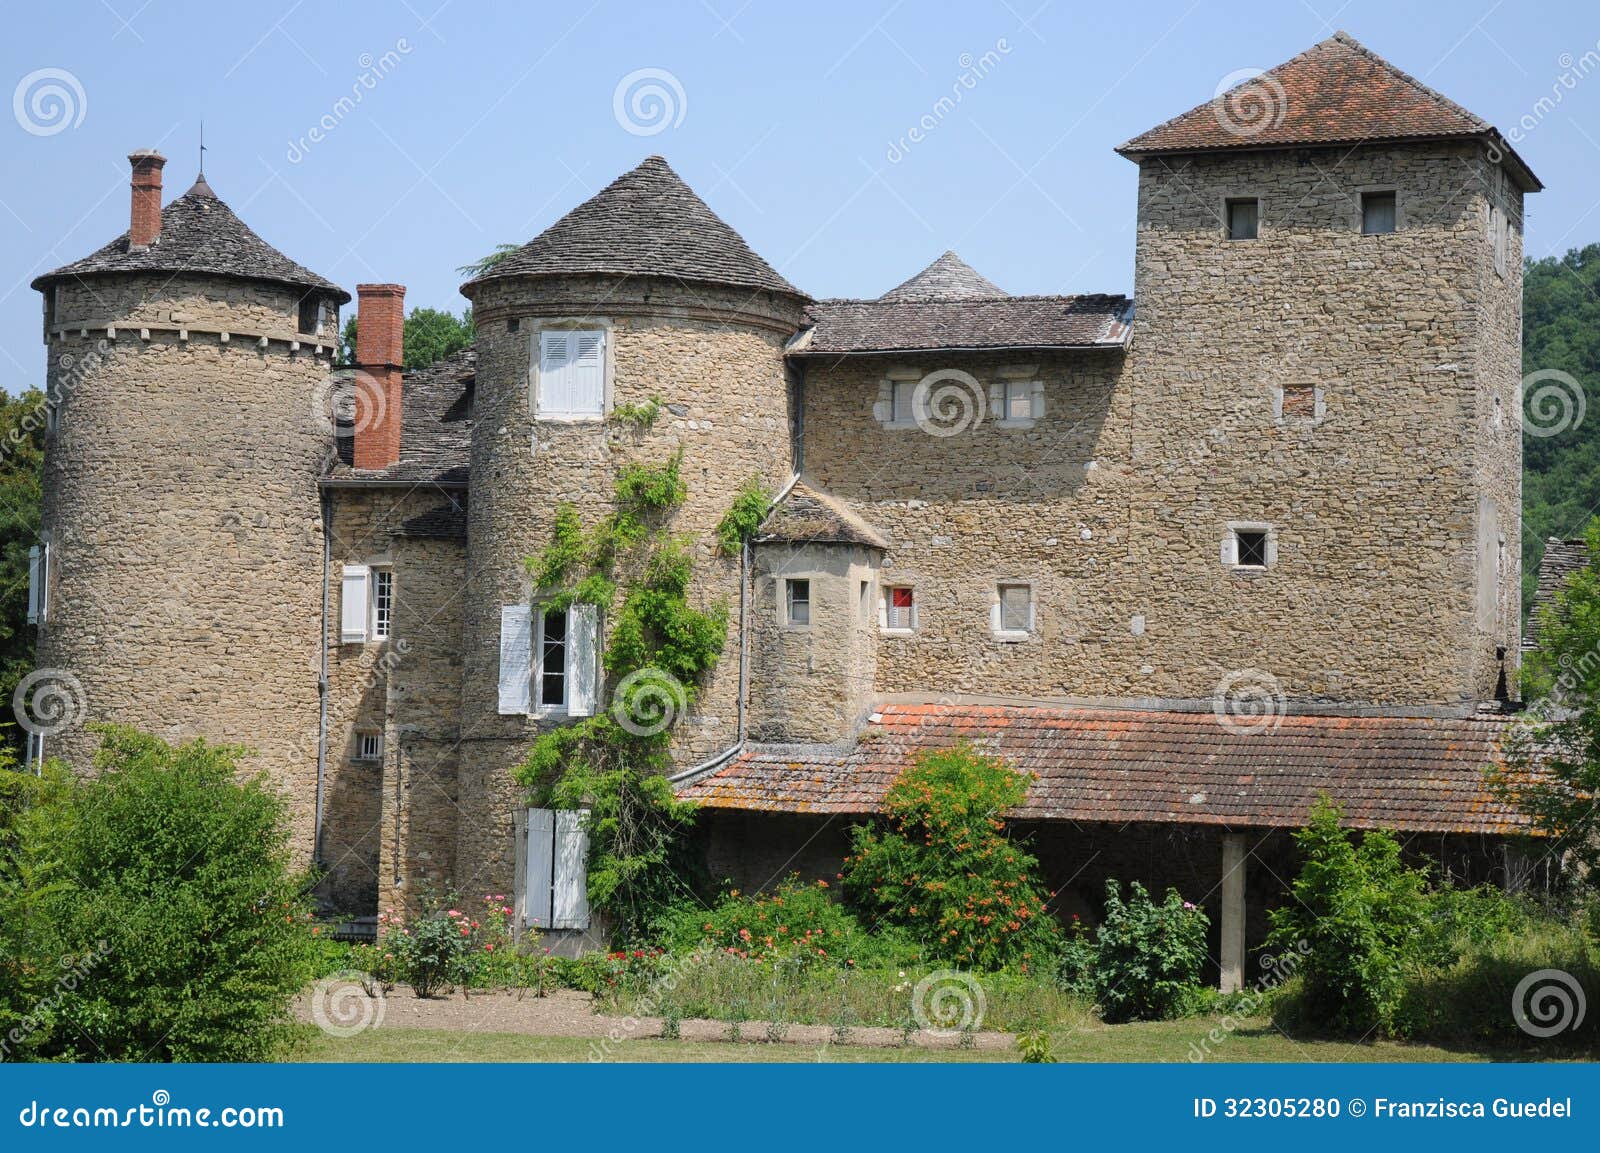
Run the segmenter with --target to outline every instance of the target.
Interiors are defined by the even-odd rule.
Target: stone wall
[[[178,276],[150,273],[79,277],[53,286],[48,297],[50,329],[87,326],[92,330],[114,323],[127,328],[186,329],[196,336],[228,332],[231,338],[291,338],[299,335],[299,303],[304,290],[291,287],[239,281],[219,276]],[[307,334],[320,340],[329,351],[338,346],[338,309],[330,304],[323,310],[320,330]]]

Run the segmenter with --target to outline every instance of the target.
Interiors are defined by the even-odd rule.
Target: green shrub
[[[1292,898],[1270,913],[1271,930],[1267,943],[1270,948],[1300,950],[1301,1010],[1306,1019],[1325,1028],[1364,1034],[1376,1028],[1392,1031],[1408,973],[1420,960],[1428,907],[1422,872],[1402,864],[1399,844],[1388,832],[1370,831],[1358,841],[1340,826],[1340,811],[1324,798],[1313,809],[1309,825],[1294,835],[1304,861],[1291,887]]]
[[[1210,921],[1204,912],[1170,888],[1161,903],[1154,902],[1141,884],[1134,881],[1124,902],[1118,882],[1109,880],[1103,920],[1098,929],[1093,972],[1096,993],[1105,1021],[1173,1019],[1193,1012],[1207,954],[1205,940]]]
[[[49,975],[50,1004],[39,1009],[47,1020],[30,1029],[26,1011],[7,1056],[40,1059],[139,1061],[253,1061],[277,1057],[294,1036],[290,1004],[312,973],[313,940],[308,931],[307,879],[291,870],[284,802],[260,780],[236,781],[238,750],[197,741],[174,747],[126,728],[105,730],[95,778],[77,779],[55,773],[48,785],[9,795],[18,804],[2,822],[9,845],[0,862],[0,908],[7,912],[0,971]],[[3,996],[10,1021],[17,1021],[15,994]],[[19,907],[22,888],[33,888],[32,900]]]
[[[688,952],[703,940],[711,947],[761,964],[788,961],[804,964],[864,966],[898,964],[914,960],[915,950],[907,945],[899,932],[888,928],[869,934],[850,911],[833,899],[827,881],[820,879],[806,885],[797,872],[781,882],[775,890],[748,898],[732,890],[708,910],[698,905],[680,907],[664,927],[674,952]]]
[[[367,972],[384,985],[407,983],[418,997],[430,997],[443,990],[538,988],[542,994],[547,958],[538,948],[539,934],[526,934],[520,943],[512,942],[512,909],[503,893],[482,896],[477,909],[468,911],[460,900],[452,896],[430,896],[423,901],[421,913],[403,919],[389,910],[379,915],[380,938],[374,944],[357,946],[350,954],[346,968]]]
[[[716,532],[719,548],[724,555],[737,556],[746,540],[754,535],[766,517],[772,505],[772,494],[765,487],[759,477],[752,477],[743,484],[727,512],[718,524]]]
[[[1057,957],[1056,980],[1062,989],[1087,1001],[1092,1001],[1096,998],[1095,971],[1097,948],[1094,939],[1078,914],[1073,914],[1066,928]]]
[[[1007,836],[1004,814],[1022,802],[1030,779],[1001,761],[960,746],[924,754],[887,790],[882,821],[853,829],[853,845],[842,875],[847,895],[873,922],[900,926],[923,947],[927,957],[985,971],[1014,967],[1052,973],[1060,937],[1059,926],[1046,907],[1047,894],[1036,878],[1037,859]]]

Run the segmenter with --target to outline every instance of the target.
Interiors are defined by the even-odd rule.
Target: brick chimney
[[[399,462],[401,442],[404,286],[396,284],[362,284],[357,286],[358,308],[357,324],[354,468],[380,470]]]
[[[146,248],[158,239],[161,223],[162,169],[167,160],[155,150],[141,150],[130,154],[128,158],[132,167],[131,186],[131,218],[129,241],[131,247],[137,249]]]

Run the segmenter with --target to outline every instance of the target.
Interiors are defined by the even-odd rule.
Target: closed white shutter
[[[503,714],[528,714],[530,706],[530,685],[532,670],[532,613],[529,605],[508,605],[501,608],[500,659],[498,693],[498,713]]]
[[[1232,567],[1238,565],[1238,543],[1237,538],[1233,530],[1229,529],[1225,533],[1221,542],[1220,560],[1223,565]]]
[[[540,362],[537,406],[540,415],[566,415],[571,410],[570,381],[569,333],[565,331],[547,331],[540,333]]]
[[[570,607],[567,652],[568,714],[574,717],[592,716],[597,705],[598,687],[598,609],[594,604],[577,603]]]
[[[341,642],[354,643],[365,641],[367,636],[368,610],[369,567],[365,565],[347,564],[343,566],[341,604]]]
[[[43,583],[42,578],[42,549],[38,546],[32,546],[29,551],[29,561],[27,623],[38,624],[42,616],[41,607]]]
[[[527,926],[544,929],[552,927],[552,895],[555,837],[555,812],[547,809],[528,809],[525,887],[525,914]]]
[[[604,414],[604,350],[603,331],[574,331],[571,350],[572,364],[569,374],[570,388],[570,412],[576,415],[599,416]]]
[[[1030,417],[1036,420],[1042,419],[1045,413],[1044,386],[1042,381],[1030,382],[1029,391]]]
[[[554,858],[551,927],[557,929],[588,929],[590,920],[586,889],[587,885],[586,867],[588,840],[581,811],[564,810],[554,812]]]

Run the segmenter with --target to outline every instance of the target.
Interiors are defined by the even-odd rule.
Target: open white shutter
[[[604,333],[598,330],[573,332],[572,363],[568,378],[570,383],[569,403],[571,412],[578,415],[600,416],[604,414]]]
[[[42,578],[42,549],[38,546],[31,546],[29,552],[29,563],[27,617],[27,624],[38,624],[41,618]]]
[[[525,914],[527,926],[545,929],[552,927],[552,892],[555,832],[554,811],[546,809],[529,809],[527,815],[527,837],[525,887]]]
[[[569,610],[567,655],[568,715],[575,717],[593,716],[597,703],[598,689],[598,609],[594,604],[576,603]]]
[[[538,410],[541,415],[565,415],[571,412],[570,377],[569,332],[562,330],[547,330],[540,333],[540,358]]]
[[[343,566],[341,601],[341,642],[352,643],[366,641],[369,613],[368,605],[369,567],[365,565],[347,564]]]
[[[1238,565],[1238,545],[1237,538],[1233,530],[1226,530],[1221,542],[1220,555],[1221,565],[1232,567]]]
[[[530,707],[530,686],[532,670],[532,613],[529,605],[508,605],[501,608],[500,659],[498,693],[498,713],[503,714],[527,714]]]
[[[588,929],[590,920],[586,889],[587,885],[586,867],[588,839],[583,822],[583,813],[575,810],[555,811],[552,912],[549,926],[558,929]]]

